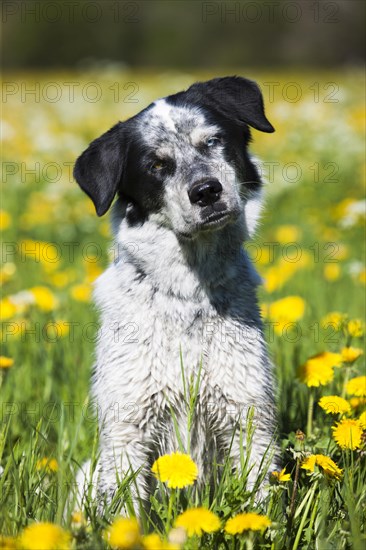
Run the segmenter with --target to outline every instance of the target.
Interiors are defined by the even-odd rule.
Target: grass
[[[299,379],[297,370],[308,358],[322,351],[337,352],[346,346],[363,347],[363,329],[349,332],[347,321],[364,317],[365,269],[362,263],[364,255],[363,173],[362,100],[363,78],[359,73],[335,73],[288,75],[254,74],[259,83],[279,81],[273,103],[265,96],[268,116],[278,131],[269,136],[255,132],[252,150],[268,163],[267,203],[258,237],[247,247],[259,272],[267,280],[260,291],[260,300],[265,306],[267,339],[276,368],[279,433],[285,470],[292,475],[290,481],[268,484],[268,498],[258,503],[254,492],[245,487],[247,463],[241,476],[232,474],[229,464],[213,465],[223,475],[213,491],[193,486],[171,492],[160,483],[151,499],[151,515],[140,518],[143,533],[158,532],[164,537],[183,510],[202,505],[218,515],[224,527],[226,521],[240,512],[255,511],[270,518],[271,526],[263,532],[250,531],[233,537],[222,530],[186,539],[183,548],[360,549],[365,545],[366,473],[362,443],[354,450],[340,448],[331,435],[339,415],[328,415],[317,405],[320,397],[328,394],[352,398],[346,391],[346,381],[364,373],[363,356],[334,370],[333,381],[312,389]],[[1,397],[0,476],[0,529],[4,537],[16,537],[36,521],[57,523],[72,536],[73,547],[83,549],[107,548],[103,533],[127,505],[131,513],[131,490],[134,474],[121,481],[117,496],[102,515],[90,494],[84,500],[81,521],[75,521],[68,498],[78,466],[91,457],[96,463],[98,433],[96,415],[87,398],[98,317],[90,301],[90,283],[109,264],[109,222],[96,218],[89,203],[70,178],[69,165],[89,141],[111,126],[118,119],[128,117],[155,98],[178,90],[196,79],[215,75],[107,73],[99,74],[8,75],[6,80],[17,83],[20,92],[9,96],[2,113],[5,121],[4,142],[5,184],[1,207],[3,265],[0,275],[3,285],[1,355],[15,360],[12,366],[0,368]],[[57,82],[64,93],[58,103],[21,95],[22,82],[38,81],[42,92],[50,82]],[[329,455],[343,472],[339,481],[317,466],[312,474],[300,467],[308,454]],[[99,102],[86,101],[78,91],[73,102],[68,100],[63,82],[77,81],[79,91],[89,82],[99,82],[103,93]],[[137,103],[124,102],[124,95],[118,103],[109,88],[115,82],[123,84],[131,81],[138,85]],[[286,305],[273,319],[269,312],[280,299],[297,295],[305,306],[302,312]],[[280,92],[289,80],[301,86],[302,96],[297,104],[285,100]],[[341,330],[322,321],[331,311],[344,314]],[[351,413],[344,417],[358,419],[366,404],[353,396]],[[327,103],[325,86],[332,81],[338,86],[337,103]],[[190,417],[194,414],[195,388],[185,398]],[[44,458],[58,461],[54,471],[40,463]],[[319,82],[320,98],[314,97],[314,82]],[[253,423],[249,410],[247,421],[249,428]],[[12,542],[0,539],[0,548]]]

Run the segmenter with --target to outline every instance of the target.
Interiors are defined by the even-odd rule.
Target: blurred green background
[[[306,0],[294,1],[237,1],[233,2],[165,0],[155,1],[45,1],[3,1],[3,66],[10,69],[33,68],[78,68],[93,64],[118,63],[132,68],[139,67],[209,68],[246,66],[267,68],[272,66],[315,67],[329,67],[361,64],[364,56],[364,37],[365,3],[359,0],[339,0],[334,2]]]

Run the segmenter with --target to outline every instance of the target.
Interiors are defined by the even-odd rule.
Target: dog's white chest
[[[184,301],[159,291],[151,292],[151,287],[142,283],[129,288],[125,281],[121,282],[120,275],[115,267],[111,266],[97,282],[96,297],[102,310],[102,328],[97,351],[98,355],[95,390],[99,401],[110,407],[111,402],[134,402],[147,405],[152,396],[165,393],[178,396],[183,394],[183,385],[200,374],[202,392],[211,394],[222,389],[226,399],[241,402],[255,399],[257,393],[262,391],[258,370],[263,351],[258,333],[252,334],[249,326],[244,326],[229,315],[220,317],[204,293],[195,301]],[[128,266],[125,267],[127,282],[129,277]]]

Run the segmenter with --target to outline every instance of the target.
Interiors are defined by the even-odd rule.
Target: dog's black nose
[[[194,184],[188,192],[189,199],[192,204],[197,204],[202,207],[210,205],[218,201],[220,197],[222,190],[222,186],[220,182],[216,179],[212,179],[208,180],[202,180],[198,183]]]

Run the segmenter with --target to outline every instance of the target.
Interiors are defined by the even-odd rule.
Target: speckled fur
[[[181,368],[182,359],[185,380],[201,375],[199,392],[191,435],[190,452],[199,467],[200,481],[208,480],[214,458],[221,464],[229,452],[234,467],[240,468],[240,455],[246,451],[241,442],[239,424],[244,429],[246,413],[251,405],[255,408],[255,432],[250,460],[253,466],[248,482],[253,483],[257,476],[259,465],[268,448],[272,447],[272,470],[279,466],[279,453],[275,443],[274,385],[271,365],[264,340],[256,293],[260,279],[242,246],[243,241],[253,235],[260,211],[261,190],[247,191],[239,180],[236,167],[227,161],[219,145],[209,161],[197,151],[196,142],[215,134],[217,127],[196,107],[171,107],[160,99],[139,118],[136,131],[140,140],[160,153],[174,158],[177,168],[172,176],[165,178],[162,207],[146,216],[143,223],[130,223],[129,213],[133,206],[122,196],[114,203],[112,221],[115,237],[114,261],[96,282],[94,296],[102,317],[92,391],[98,410],[100,425],[100,459],[98,467],[98,489],[109,499],[116,489],[116,472],[122,477],[131,467],[135,470],[142,468],[137,480],[140,497],[147,498],[152,482],[149,470],[153,461],[160,455],[179,450],[170,408],[174,409],[183,443],[187,447],[187,413]],[[231,215],[225,222],[207,230],[200,226],[200,209],[189,202],[187,190],[192,181],[205,177],[217,177],[218,167],[227,208]]]

